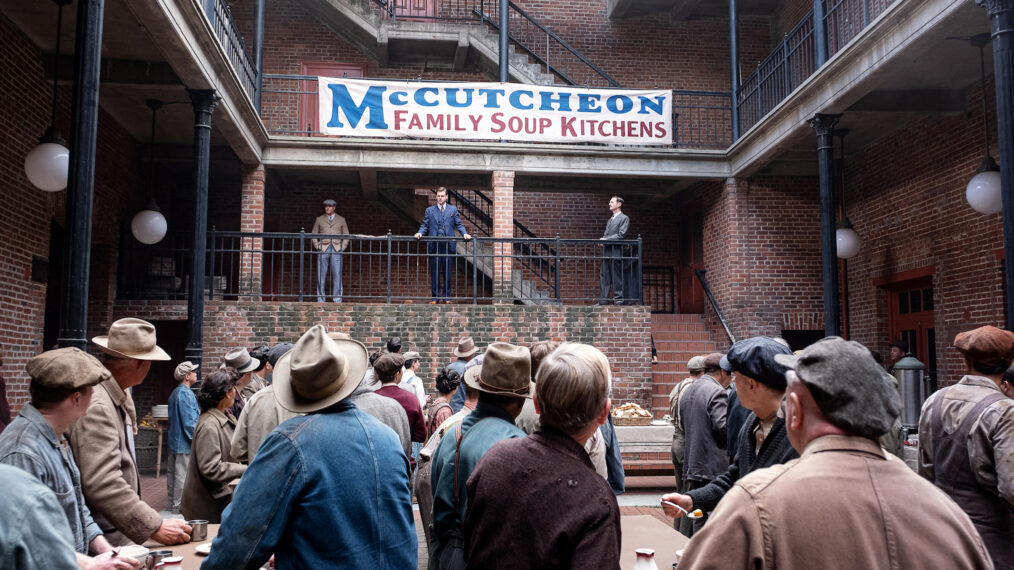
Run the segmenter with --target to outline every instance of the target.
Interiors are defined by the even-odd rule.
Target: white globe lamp
[[[131,224],[131,231],[135,238],[140,242],[149,245],[157,243],[163,239],[167,232],[167,222],[165,218],[158,209],[156,204],[152,200],[149,204],[146,209],[139,211],[133,218]]]
[[[983,214],[994,214],[1000,212],[1002,208],[1002,194],[1001,173],[994,160],[987,155],[977,173],[969,182],[966,187],[966,199],[971,207],[976,211]]]
[[[57,192],[65,189],[67,185],[69,165],[69,151],[66,147],[58,132],[54,127],[50,127],[38,145],[27,154],[24,163],[25,172],[30,183],[38,189],[48,192]]]
[[[837,257],[844,259],[848,259],[857,255],[860,249],[861,243],[859,236],[848,219],[846,218],[839,223],[836,233]]]

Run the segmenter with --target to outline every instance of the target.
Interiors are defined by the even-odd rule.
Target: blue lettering
[[[558,107],[557,111],[566,112],[571,112],[570,99],[570,93],[566,92],[562,92],[555,94],[552,92],[541,91],[539,93],[541,100],[540,110],[545,111],[552,111],[554,102]]]
[[[665,96],[658,96],[653,100],[644,96],[639,96],[640,104],[640,109],[637,114],[649,114],[648,109],[653,110],[658,116],[663,114]]]
[[[579,105],[578,112],[601,113],[601,108],[599,105],[600,95],[592,93],[578,93]]]
[[[607,108],[613,113],[622,114],[629,112],[633,109],[633,102],[629,97],[622,95],[615,95],[608,98],[606,104]]]
[[[426,107],[434,107],[439,105],[438,100],[430,101],[424,96],[428,93],[437,94],[438,90],[434,88],[425,87],[427,88],[421,88],[417,90],[414,95],[414,100],[418,105]]]
[[[505,89],[478,89],[478,94],[486,96],[486,102],[483,108],[500,108],[498,97],[505,94]]]
[[[408,104],[407,100],[404,98],[407,97],[407,93],[402,91],[396,91],[389,94],[389,100],[392,105],[397,105],[399,106]]]
[[[365,112],[369,109],[370,115],[370,120],[365,127],[369,129],[387,129],[388,125],[384,121],[384,114],[382,96],[387,88],[383,86],[370,86],[360,105],[355,104],[346,86],[342,84],[330,84],[326,86],[331,90],[333,99],[332,108],[332,117],[326,126],[344,128],[339,116],[339,109],[343,110],[352,128],[356,128]]]
[[[457,101],[457,96],[458,88],[446,88],[446,101],[449,106],[458,108],[462,108],[471,106],[472,100],[473,89],[470,88],[466,89],[462,89],[466,96],[465,101],[462,103]]]
[[[534,96],[533,91],[523,90],[511,92],[509,97],[509,101],[512,107],[521,110],[529,110],[534,108],[534,104],[530,103],[526,105],[521,103],[520,99],[522,95],[526,95],[531,100]]]

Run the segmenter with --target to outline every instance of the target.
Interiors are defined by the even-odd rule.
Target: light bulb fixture
[[[63,7],[71,3],[71,0],[53,0],[58,6],[58,15],[56,45],[54,64],[50,124],[39,144],[26,155],[24,165],[26,175],[30,183],[38,189],[48,192],[56,192],[64,189],[67,185],[69,166],[69,152],[59,130],[55,126],[56,102],[59,76],[60,46],[62,27],[62,15]]]
[[[148,204],[134,216],[131,222],[131,232],[139,242],[149,245],[157,243],[163,239],[167,232],[167,221],[160,211],[154,199],[152,188],[153,181],[155,128],[157,111],[162,107],[162,102],[154,99],[148,99],[144,102],[152,111],[151,135],[150,139],[149,150],[148,193],[150,198]]]
[[[842,218],[837,225],[836,234],[836,254],[838,258],[845,259],[851,258],[858,254],[861,246],[861,241],[846,213],[846,201],[845,148],[844,140],[849,131],[845,129],[838,129],[833,133],[839,137],[841,153],[839,162],[841,166],[841,204]]]
[[[983,125],[984,131],[985,155],[979,169],[967,185],[965,193],[966,200],[975,211],[984,214],[995,214],[1000,212],[1002,208],[1002,187],[1000,170],[990,153],[990,142],[986,103],[985,69],[984,60],[984,48],[991,41],[989,32],[969,38],[970,43],[980,51],[980,81],[982,92]]]

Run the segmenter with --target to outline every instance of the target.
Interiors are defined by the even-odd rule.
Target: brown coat
[[[202,413],[195,428],[190,460],[181,503],[181,511],[188,520],[198,519],[207,520],[211,523],[220,523],[222,513],[231,500],[235,481],[244,473],[246,466],[232,461],[231,450],[231,441],[236,425],[235,418],[222,412],[215,407]]]
[[[315,234],[336,235],[348,234],[349,232],[345,218],[337,214],[334,215],[334,220],[329,222],[327,214],[323,214],[317,217],[313,227],[311,233]],[[320,251],[325,251],[332,242],[340,241],[340,243],[334,243],[335,250],[340,252],[345,250],[349,243],[348,239],[341,240],[321,239],[313,239],[312,242],[314,248]]]
[[[756,471],[744,477],[726,494],[701,531],[694,535],[680,563],[681,568],[869,568],[888,569],[944,568],[953,570],[993,568],[987,552],[968,516],[948,497],[870,439],[832,435],[812,440],[798,460]]]
[[[86,415],[75,422],[69,431],[72,450],[81,473],[82,489],[88,506],[96,522],[112,545],[125,545],[132,541],[140,544],[149,539],[161,526],[162,518],[156,511],[140,499],[139,478],[134,457],[131,453],[132,424],[130,412],[134,409],[131,397],[111,378],[96,386]]]

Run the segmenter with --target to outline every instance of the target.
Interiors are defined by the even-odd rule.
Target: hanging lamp
[[[55,126],[56,104],[58,86],[63,7],[70,4],[72,0],[53,0],[58,6],[58,14],[56,44],[54,63],[50,124],[38,145],[25,156],[24,167],[26,175],[30,183],[38,189],[48,192],[59,192],[67,187],[69,164],[69,151],[60,132]]]
[[[154,142],[157,111],[162,107],[162,102],[154,99],[148,99],[144,102],[152,111],[151,134],[149,149],[148,193],[149,200],[145,208],[137,213],[131,221],[131,232],[139,242],[150,245],[157,243],[163,239],[167,232],[167,221],[160,211],[153,197]]]

